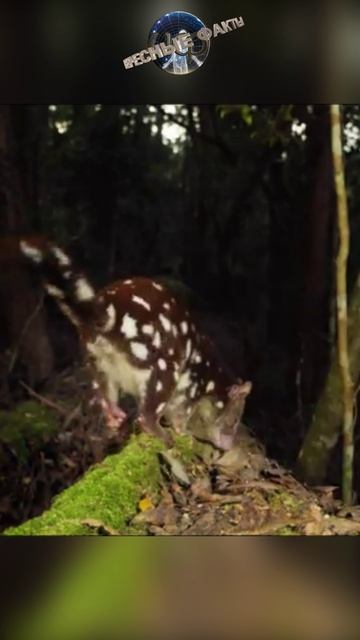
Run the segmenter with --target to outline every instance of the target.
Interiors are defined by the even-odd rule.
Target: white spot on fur
[[[153,281],[151,282],[152,286],[158,290],[162,291],[163,289],[163,287],[159,284]]]
[[[188,339],[186,343],[186,353],[185,351],[186,358],[189,358],[191,354],[192,344],[190,339]]]
[[[158,332],[156,332],[153,340],[152,343],[156,348],[160,348],[161,344],[161,340],[160,333]]]
[[[99,384],[95,381],[93,381],[92,384],[92,388],[96,390],[99,389]]]
[[[165,360],[161,358],[158,361],[158,365],[161,370],[165,371],[167,369],[167,365]]]
[[[176,407],[178,407],[185,403],[187,399],[185,394],[183,393],[179,393],[172,399],[171,406]]]
[[[170,304],[166,302],[163,304],[163,306],[166,310],[170,310]]]
[[[159,314],[159,319],[165,331],[170,332],[171,328],[171,323],[168,318],[161,314]]]
[[[193,400],[195,398],[197,390],[197,385],[193,385],[190,390],[190,396]]]
[[[200,354],[198,352],[194,352],[193,359],[194,362],[198,364],[202,362],[202,358]]]
[[[224,408],[224,402],[220,401],[219,400],[216,404],[216,407],[220,409]]]
[[[178,385],[178,390],[180,391],[186,389],[190,386],[192,382],[190,373],[187,371],[181,375],[180,378]]]
[[[20,245],[20,249],[23,254],[34,262],[38,264],[42,262],[43,258],[43,256],[42,252],[38,249],[30,245],[26,242],[25,241],[21,241],[19,247]]]
[[[159,392],[163,389],[163,385],[161,381],[162,380],[158,380],[156,386],[156,391]]]
[[[103,378],[106,389],[105,394],[108,400],[117,404],[119,392],[121,391],[129,394],[140,400],[144,397],[148,382],[152,372],[152,369],[142,369],[129,363],[125,353],[116,348],[108,339],[103,336],[98,336],[94,343],[87,343],[87,350],[93,356],[95,365],[98,371],[103,374]]]
[[[168,353],[170,356],[174,355],[174,349],[172,348],[171,347],[168,351]]]
[[[114,305],[111,303],[106,309],[108,316],[108,318],[103,328],[104,333],[105,332],[109,332],[114,328],[116,320],[116,311]]]
[[[215,385],[214,381],[209,381],[206,387],[206,393],[208,393],[214,390],[215,389]]]
[[[188,331],[188,323],[186,321],[182,321],[180,324],[181,330],[184,335],[186,335]]]
[[[128,285],[132,284],[133,283],[132,279],[128,279],[124,281],[123,284]]]
[[[178,382],[180,377],[180,375],[175,369],[173,376],[174,374],[174,378],[175,382]]]
[[[178,334],[178,331],[176,326],[174,324],[172,327],[172,332],[174,337],[176,338]]]
[[[143,325],[142,330],[142,331],[144,334],[152,336],[154,333],[154,328],[152,325],[148,324],[149,325]]]
[[[67,267],[71,265],[71,261],[68,255],[60,248],[56,246],[51,246],[51,251],[56,258],[58,262],[61,266]]]
[[[125,336],[127,339],[131,339],[137,336],[138,332],[137,333],[136,320],[133,318],[127,313],[123,318],[122,324],[120,330]]]
[[[64,299],[64,292],[57,287],[51,284],[47,284],[49,283],[45,284],[45,288],[48,294],[56,298],[63,299]]]
[[[95,296],[94,290],[88,282],[84,277],[79,277],[75,282],[75,293],[76,297],[80,302],[92,300]]]
[[[58,304],[61,310],[64,314],[75,326],[80,327],[81,323],[78,317],[71,309],[68,305],[63,302],[61,298],[58,298]]]
[[[70,270],[66,270],[68,271],[63,272],[63,275],[65,279],[70,279],[72,275],[72,272]]]
[[[151,310],[151,306],[150,305],[147,301],[140,297],[135,295],[133,295],[132,298],[133,302],[137,303],[137,304],[141,305],[149,311]]]
[[[158,414],[162,412],[165,407],[165,403],[161,403],[157,408],[156,410],[156,414]]]
[[[148,353],[149,353],[147,348],[144,344],[137,342],[132,342],[130,346],[130,348],[133,354],[139,359],[144,360],[148,357]]]

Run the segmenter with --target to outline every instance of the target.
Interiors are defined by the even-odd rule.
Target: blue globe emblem
[[[158,44],[163,43],[167,45],[173,44],[173,38],[177,38],[178,45],[173,53],[155,60],[155,64],[168,73],[179,75],[185,75],[197,70],[202,66],[208,55],[210,47],[210,40],[202,40],[197,37],[198,30],[206,28],[203,22],[197,17],[188,12],[180,11],[174,11],[163,15],[154,23],[150,31],[147,45],[153,47]],[[192,45],[188,47],[184,39],[186,35],[190,35],[192,40]]]

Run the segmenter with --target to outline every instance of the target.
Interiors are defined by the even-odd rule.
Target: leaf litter
[[[150,535],[360,535],[360,507],[345,509],[336,496],[339,487],[329,486],[309,488],[300,483],[290,472],[275,461],[267,458],[263,448],[243,425],[239,431],[237,445],[230,451],[222,453],[214,449],[208,444],[198,445],[196,458],[185,464],[181,462],[178,452],[171,450],[161,454],[159,462],[163,475],[159,499],[145,495],[139,503],[137,514],[129,526]],[[107,434],[100,415],[89,403],[91,388],[84,367],[74,367],[57,375],[42,392],[51,403],[60,408],[58,433],[44,438],[40,446],[31,450],[27,460],[20,460],[15,451],[0,439],[1,476],[0,491],[0,531],[38,515],[50,507],[53,497],[74,483],[94,464],[101,461],[109,454],[120,450],[130,433],[126,429],[116,436]],[[90,517],[84,524],[93,535],[116,535],[120,533]]]

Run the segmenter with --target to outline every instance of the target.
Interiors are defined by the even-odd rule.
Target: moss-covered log
[[[309,430],[305,438],[304,443],[299,455],[298,464],[298,471],[302,478],[311,483],[318,483],[324,480],[331,451],[339,439],[343,411],[342,398],[342,385],[336,349],[334,351],[332,361],[325,387],[316,407]],[[349,343],[350,369],[353,382],[359,379],[360,369],[360,276],[358,276],[352,295],[349,311],[349,329],[348,333]]]
[[[79,535],[98,533],[95,526],[93,530],[89,523],[100,523],[104,529],[114,530],[120,533],[129,533],[128,521],[136,514],[139,501],[144,495],[155,499],[159,491],[161,476],[158,454],[164,450],[164,444],[156,438],[142,434],[131,438],[128,444],[120,453],[108,456],[105,460],[88,471],[85,476],[55,499],[51,508],[43,514],[17,527],[7,529],[4,535]],[[184,460],[184,442],[189,438],[181,437],[178,443],[178,456]]]

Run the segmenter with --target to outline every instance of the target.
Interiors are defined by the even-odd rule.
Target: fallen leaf
[[[192,484],[185,469],[182,463],[178,459],[174,457],[167,451],[159,454],[161,459],[165,462],[174,478],[181,484],[186,487],[188,487]]]
[[[149,510],[150,509],[154,508],[154,505],[149,497],[145,497],[139,501],[138,507],[141,512],[145,512]]]
[[[139,513],[134,517],[132,521],[134,524],[145,523],[158,527],[175,525],[178,519],[178,513],[176,509],[171,494],[166,491],[162,494],[165,495],[158,505],[145,511]]]
[[[170,486],[170,490],[174,500],[177,506],[184,507],[187,505],[188,499],[187,501],[187,496],[183,489],[176,483],[172,483]]]
[[[228,473],[234,473],[241,470],[245,467],[247,463],[248,457],[244,451],[239,447],[234,447],[228,451],[221,456],[216,462],[216,466],[221,468]]]
[[[211,489],[211,484],[210,480],[208,476],[201,477],[203,478],[198,478],[192,483],[191,490],[192,495],[196,498],[203,500],[207,500],[211,499],[212,492]]]

